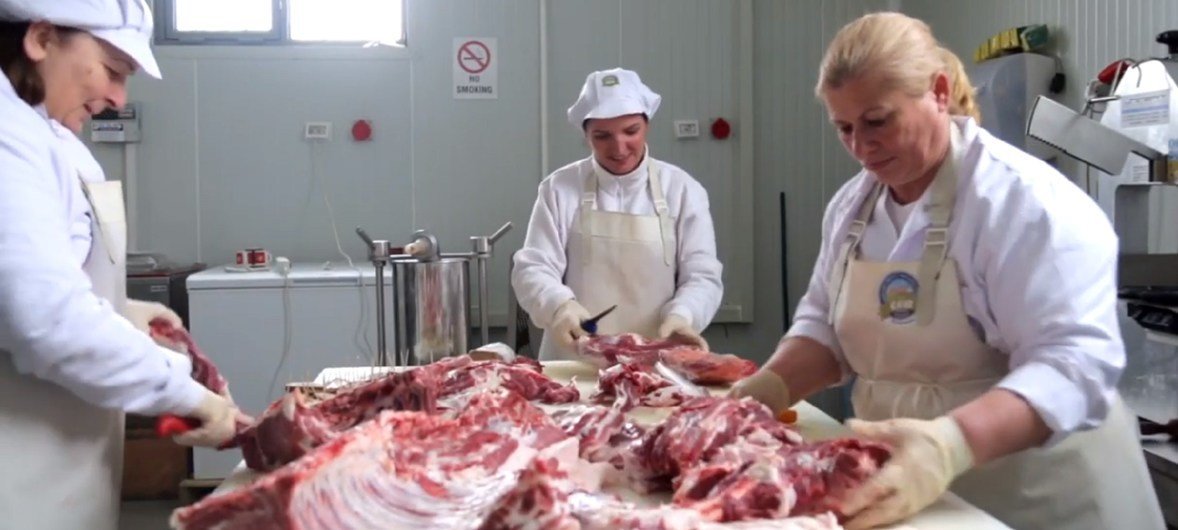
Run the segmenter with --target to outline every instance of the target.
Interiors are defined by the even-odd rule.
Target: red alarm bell
[[[354,140],[358,142],[367,141],[371,139],[372,131],[371,122],[368,120],[357,120],[352,127],[352,135]]]
[[[731,133],[731,127],[727,121],[722,118],[716,118],[711,125],[711,133],[714,138],[722,140],[728,138]]]

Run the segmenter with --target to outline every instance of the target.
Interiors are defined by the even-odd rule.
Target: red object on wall
[[[731,135],[731,127],[727,121],[722,118],[716,118],[711,125],[711,133],[714,138],[719,139],[725,139]]]
[[[367,120],[357,120],[352,127],[352,136],[355,141],[367,141],[371,139],[372,131],[371,122]]]

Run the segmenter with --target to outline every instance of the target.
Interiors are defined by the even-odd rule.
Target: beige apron
[[[656,336],[660,321],[661,308],[674,297],[676,286],[676,236],[660,180],[660,164],[650,158],[647,153],[648,184],[655,207],[655,216],[597,211],[598,174],[592,174],[586,180],[580,207],[570,230],[568,248],[568,266],[564,280],[579,302],[593,315],[617,304],[617,309],[598,323],[598,334],[635,333],[650,337]],[[540,360],[577,359],[576,353],[563,348],[545,332],[541,343]]]
[[[832,321],[847,361],[857,376],[851,397],[856,416],[866,421],[901,417],[933,419],[984,394],[1009,372],[1009,356],[989,347],[973,332],[963,309],[955,261],[947,257],[949,220],[956,195],[957,169],[962,152],[959,130],[953,127],[953,154],[932,183],[926,207],[930,220],[920,262],[869,262],[858,259],[858,245],[884,187],[878,183],[858,210],[832,275]],[[952,491],[1015,529],[1160,529],[1164,526],[1131,414],[1118,396],[1106,421],[1098,429],[1075,433],[1050,449],[1035,448],[1004,457],[965,473],[952,484]]]
[[[5,354],[0,361],[0,470],[0,530],[117,530],[120,504],[124,430],[123,411],[97,407],[82,400],[61,386],[16,372],[9,356]],[[126,231],[121,182],[82,183],[92,210],[92,247],[83,267],[92,282],[95,294],[106,299],[121,313],[125,304],[125,276]]]

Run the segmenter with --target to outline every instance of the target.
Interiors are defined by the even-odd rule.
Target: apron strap
[[[674,231],[669,214],[669,208],[661,186],[660,171],[660,165],[651,161],[648,166],[648,181],[660,227],[664,264],[668,266],[673,266],[675,246],[673,241],[674,237]]]
[[[582,244],[582,265],[588,265],[591,261],[591,249],[590,218],[597,205],[596,197],[598,189],[598,177],[595,172],[591,172],[585,182],[581,198],[580,209],[579,213]]]
[[[90,207],[91,213],[94,219],[92,225],[98,233],[96,235],[102,239],[104,249],[111,264],[116,263],[116,259],[113,253],[111,245],[107,235],[102,227],[102,221],[99,216],[98,208],[87,183],[79,172],[78,180],[84,195]]]
[[[877,202],[885,187],[878,182],[874,182],[871,190],[860,205],[855,217],[839,250],[832,273],[833,275],[829,284],[829,294],[828,323],[834,325],[835,311],[841,292],[849,262],[852,256],[857,255],[859,245],[866,227]]]
[[[925,327],[933,321],[938,279],[947,256],[948,244],[948,230],[952,209],[955,203],[957,182],[956,159],[962,142],[958,126],[950,122],[950,149],[932,184],[928,201],[925,206],[925,211],[929,219],[929,226],[926,231],[917,277],[916,324]]]

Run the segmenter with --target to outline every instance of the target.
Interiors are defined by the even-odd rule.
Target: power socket
[[[699,124],[697,120],[674,120],[675,134],[677,138],[691,138],[699,136]]]
[[[304,138],[308,140],[330,140],[331,136],[331,122],[306,122],[304,130]]]

